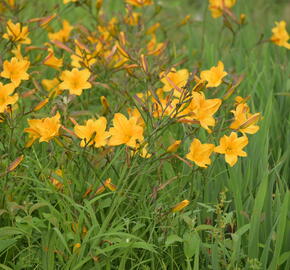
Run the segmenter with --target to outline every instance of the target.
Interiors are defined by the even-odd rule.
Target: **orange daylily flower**
[[[81,147],[85,147],[87,145],[94,145],[94,147],[98,148],[106,145],[107,143],[107,138],[111,135],[106,131],[107,121],[105,117],[101,117],[98,119],[90,119],[86,121],[85,125],[77,125],[74,127],[74,131],[77,136],[82,139],[80,145]]]
[[[131,5],[138,6],[136,7],[141,7],[149,5],[152,5],[153,4],[152,0],[125,0],[126,2],[127,3]]]
[[[259,126],[255,125],[255,124],[258,120],[260,116],[260,113],[252,114],[250,113],[250,109],[246,103],[242,103],[238,105],[237,104],[236,110],[234,110],[230,111],[234,114],[234,121],[230,126],[231,129],[238,130],[243,133],[254,134],[259,130]]]
[[[248,143],[248,139],[246,136],[238,137],[237,133],[233,132],[229,135],[231,136],[224,135],[220,140],[220,145],[214,148],[215,153],[225,154],[225,159],[226,161],[231,167],[235,165],[238,159],[238,156],[245,157],[247,156],[247,153],[242,150]]]
[[[43,79],[41,82],[41,83],[46,90],[49,91],[49,96],[58,95],[62,93],[62,90],[59,88],[60,82],[57,77],[53,79]]]
[[[178,97],[182,94],[183,89],[182,89],[187,83],[189,77],[189,73],[187,69],[183,69],[176,71],[175,67],[174,69],[173,67],[169,73],[162,72],[160,75],[161,81],[164,85],[163,87],[163,91],[167,92],[172,90],[173,88],[174,90],[174,94],[177,98]]]
[[[4,85],[0,82],[0,113],[2,113],[6,111],[8,105],[12,105],[16,103],[18,100],[18,95],[17,93],[13,95],[12,95],[15,89],[15,87],[12,83]]]
[[[224,71],[224,66],[223,62],[219,61],[217,66],[210,68],[210,70],[208,70],[202,71],[200,75],[202,80],[208,81],[206,87],[215,87],[219,86],[222,82],[222,80],[227,74],[228,73]]]
[[[78,70],[77,68],[73,68],[72,71],[64,70],[59,78],[63,81],[60,85],[59,88],[65,90],[69,90],[70,94],[79,95],[81,95],[84,89],[90,89],[92,85],[88,81],[88,80],[91,75],[90,71],[86,69],[82,70]]]
[[[210,156],[213,151],[215,146],[212,144],[202,144],[198,139],[194,139],[191,144],[190,147],[190,151],[186,156],[186,158],[194,162],[195,162],[195,164],[201,167],[207,168],[207,166],[211,164]]]
[[[143,127],[137,124],[138,119],[135,117],[130,117],[128,120],[123,114],[119,113],[114,114],[113,125],[114,125],[109,131],[111,137],[109,141],[109,145],[115,146],[118,145],[125,144],[130,147],[135,148],[137,148],[138,144],[143,141],[144,137],[143,136]]]
[[[137,108],[135,106],[132,110],[132,108],[128,108],[127,110],[129,117],[133,117],[137,118],[137,122],[136,123],[144,128],[145,126],[145,122],[141,114]]]
[[[11,81],[16,87],[20,84],[22,80],[28,80],[30,75],[26,72],[29,67],[30,63],[30,62],[24,59],[18,59],[15,57],[13,57],[10,62],[7,60],[5,60],[3,66],[3,70],[0,74],[0,76],[11,80]]]
[[[29,137],[30,139],[26,146],[28,147],[32,145],[33,142],[37,139],[39,139],[39,142],[48,142],[52,139],[57,136],[59,136],[59,129],[61,126],[60,119],[60,115],[57,111],[56,116],[39,119],[29,119],[28,121],[29,127],[24,129],[25,132],[29,133]]]
[[[87,67],[87,68],[91,66],[96,62],[96,58],[88,51],[78,46],[76,46],[75,50],[75,54],[71,55],[71,61],[72,59],[71,65],[76,68]]]
[[[286,23],[285,21],[275,22],[276,25],[277,26],[272,29],[273,36],[272,34],[271,41],[274,43],[279,46],[286,47],[284,48],[290,49],[290,44],[288,41],[290,38],[290,37],[286,29]]]
[[[63,3],[66,4],[72,2],[77,2],[79,0],[63,0]]]
[[[30,38],[28,38],[28,35],[29,31],[27,26],[23,26],[19,23],[14,24],[10,19],[7,23],[7,33],[3,34],[3,38],[9,40],[10,40],[13,42],[23,44],[30,44],[31,42]]]
[[[189,115],[183,119],[187,119],[198,120],[201,126],[205,129],[210,132],[209,126],[214,126],[215,124],[215,120],[213,116],[213,115],[219,108],[222,102],[221,99],[206,99],[204,93],[200,92],[193,92],[192,94],[192,98],[189,104],[180,114],[185,115]]]
[[[237,0],[209,0],[209,9],[213,18],[217,18],[221,16],[222,16],[224,8],[228,8],[229,9],[235,5],[236,1]]]
[[[48,51],[49,53],[45,59],[44,58],[43,64],[51,67],[57,69],[61,68],[63,64],[63,60],[64,59],[55,57],[53,49],[49,48]]]
[[[73,29],[73,28],[67,20],[63,20],[62,24],[63,26],[63,28],[57,32],[52,33],[48,33],[48,37],[51,41],[55,41],[56,40],[61,42],[65,42],[69,40],[70,34]]]

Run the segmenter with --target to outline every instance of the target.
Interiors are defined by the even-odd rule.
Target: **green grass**
[[[158,74],[161,65],[174,64],[185,58],[186,62],[181,66],[192,70],[197,67],[207,69],[221,60],[225,63],[225,69],[245,76],[235,95],[251,96],[250,105],[252,112],[262,112],[263,118],[259,123],[260,129],[257,134],[251,135],[246,150],[248,157],[242,159],[231,169],[219,156],[207,170],[194,170],[178,159],[160,159],[160,151],[151,143],[148,148],[157,154],[148,160],[136,157],[126,161],[126,147],[117,147],[114,154],[108,154],[106,161],[98,150],[78,147],[79,140],[62,139],[63,148],[55,143],[36,143],[29,149],[23,148],[28,136],[22,132],[27,125],[26,119],[13,121],[12,128],[0,122],[0,171],[4,172],[9,164],[23,153],[26,157],[16,170],[0,178],[0,269],[156,269],[212,269],[217,270],[230,269],[290,269],[290,196],[289,187],[290,165],[290,78],[289,51],[270,43],[258,43],[263,34],[262,40],[269,39],[275,21],[288,19],[288,31],[290,22],[286,12],[289,8],[287,1],[262,0],[252,1],[239,1],[233,10],[236,14],[245,13],[247,17],[245,26],[238,30],[234,24],[235,34],[223,26],[222,19],[211,19],[206,1],[159,1],[162,8],[160,12],[149,24],[159,21],[162,25],[159,38],[169,40],[167,59],[149,61],[150,68]],[[152,86],[150,81],[128,78],[103,71],[101,67],[97,67],[101,82],[110,85],[110,90],[97,86],[93,93],[85,93],[67,107],[72,111],[88,110],[90,115],[78,118],[79,122],[102,113],[99,96],[106,95],[114,112],[125,109],[129,104],[125,89],[131,96]],[[172,124],[151,139],[163,144],[165,149],[173,139],[182,139],[184,143],[177,152],[184,157],[192,139],[192,133],[182,125]],[[23,1],[28,5],[21,13],[8,15],[23,21],[44,15],[46,10],[51,11],[57,1],[35,1]],[[82,8],[71,6],[54,9],[73,23],[82,23],[92,28],[97,24]],[[117,192],[107,191],[97,196],[81,197],[90,186],[95,191],[108,176],[117,187]],[[50,175],[56,178],[55,169],[63,169],[64,190],[60,193],[49,181]],[[119,0],[105,2],[107,14],[118,14],[124,12],[123,2]],[[171,206],[185,199],[190,200],[190,205],[179,213],[170,213]],[[47,38],[44,29],[30,34],[37,45],[41,45]],[[191,23],[179,28],[175,26],[186,14],[191,14],[193,19]],[[34,117],[46,117],[52,107],[34,113]],[[50,77],[57,72],[49,70],[47,74],[35,75],[35,79]],[[137,35],[137,30],[125,33],[130,41]],[[32,89],[34,85],[29,81],[20,91]],[[37,5],[40,14],[35,15],[33,5]],[[145,11],[145,18],[149,17],[153,10]],[[156,189],[168,181],[168,184],[155,193]],[[198,137],[206,137],[207,133],[200,131]],[[69,121],[64,113],[65,126],[69,125]],[[81,243],[80,249],[74,248],[75,243]],[[0,45],[3,50],[5,42],[1,40]],[[26,101],[19,101],[22,109]],[[82,227],[87,227],[87,232],[83,234]],[[11,56],[0,55],[4,60]],[[36,57],[36,51],[29,54]],[[112,120],[113,113],[107,117]],[[32,69],[37,71],[38,65]],[[31,106],[29,101],[25,106]]]

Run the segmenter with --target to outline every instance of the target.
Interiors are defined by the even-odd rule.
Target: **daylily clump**
[[[172,42],[173,37],[166,22],[157,19],[163,2],[148,0],[123,0],[123,12],[112,15],[106,12],[106,7],[102,1],[62,0],[57,4],[67,10],[81,9],[90,14],[88,20],[95,18],[94,23],[85,23],[57,11],[58,7],[40,17],[16,21],[17,16],[3,16],[3,39],[7,44],[7,54],[1,55],[0,82],[0,123],[7,126],[7,130],[28,134],[28,141],[18,149],[34,145],[35,152],[42,148],[35,141],[50,143],[41,145],[52,152],[58,151],[67,164],[73,160],[78,165],[78,157],[84,158],[89,165],[97,171],[104,168],[105,175],[112,166],[115,175],[122,175],[118,170],[123,166],[133,167],[137,165],[150,164],[148,171],[156,169],[161,180],[169,177],[163,175],[164,168],[182,164],[194,172],[205,170],[217,162],[234,166],[240,157],[247,156],[246,147],[249,143],[249,137],[259,131],[258,121],[262,118],[260,113],[251,112],[249,97],[234,96],[240,91],[239,84],[247,77],[238,73],[220,53],[221,58],[215,60],[214,65],[209,66],[204,57],[196,58],[183,55],[184,45]],[[241,14],[239,19],[231,9],[236,5],[236,0],[209,0],[209,10],[214,18],[223,16],[224,24],[237,36],[233,22],[241,28],[247,15]],[[285,21],[279,21],[272,30],[273,34],[270,40],[279,46],[289,48],[289,38]],[[118,190],[107,173],[106,180],[99,185],[83,183],[86,188],[85,197],[98,196],[107,189],[114,191]],[[2,11],[17,12],[22,6],[21,1],[5,0],[5,5],[0,5]],[[50,176],[51,182],[58,192],[66,192],[66,185],[62,181]],[[192,15],[187,14],[175,24],[180,28],[190,24],[195,20]],[[187,199],[171,208],[171,212],[179,212],[190,203]],[[147,13],[152,15],[149,23]],[[38,30],[42,37],[37,38]]]

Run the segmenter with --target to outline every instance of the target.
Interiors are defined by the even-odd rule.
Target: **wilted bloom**
[[[173,207],[172,207],[171,211],[174,212],[178,212],[185,208],[185,207],[189,205],[190,201],[189,203],[189,200],[183,200],[183,201],[177,204]]]
[[[279,46],[286,47],[284,48],[290,49],[290,43],[288,43],[289,38],[290,38],[288,33],[286,29],[286,23],[285,21],[275,22],[276,25],[277,26],[272,29],[273,36],[272,34],[271,41],[274,43]]]
[[[106,187],[110,190],[112,191],[116,191],[117,189],[117,187],[113,184],[111,182],[111,178],[109,178],[105,180],[104,185]]]
[[[88,81],[89,78],[91,74],[89,70],[85,69],[83,70],[79,70],[75,67],[72,71],[68,71],[68,70],[63,71],[60,77],[60,78],[63,82],[60,84],[59,88],[65,90],[69,90],[70,94],[81,95],[83,90],[91,88],[91,84]]]
[[[237,105],[236,110],[234,110],[230,111],[234,114],[234,121],[230,126],[231,129],[238,130],[243,133],[254,134],[259,130],[259,126],[255,125],[257,121],[258,121],[260,117],[260,113],[252,114],[250,113],[250,109],[246,103],[240,103],[242,104]]]
[[[49,33],[48,36],[51,41],[55,41],[56,40],[61,42],[65,42],[69,40],[70,34],[73,29],[73,28],[67,20],[63,20],[62,24],[63,26],[63,27],[60,31],[52,33]]]
[[[210,156],[215,146],[212,144],[202,144],[198,139],[194,139],[191,144],[190,147],[190,151],[186,156],[186,158],[196,163],[196,165],[200,166],[201,167],[207,168],[208,165],[211,164]]]
[[[173,141],[175,142],[173,143],[167,148],[166,152],[171,153],[173,153],[177,151],[181,143],[181,140],[175,140],[177,141]]]
[[[107,121],[105,117],[100,117],[100,118],[96,120],[94,119],[90,119],[86,121],[85,125],[77,125],[74,127],[74,131],[77,136],[82,139],[81,143],[80,144],[81,147],[85,147],[87,145],[94,145],[94,147],[98,148],[106,145],[107,143],[107,139],[110,135],[109,134],[106,130]]]
[[[224,71],[224,66],[223,62],[219,61],[217,66],[215,68],[215,66],[209,69],[211,70],[208,70],[202,71],[200,75],[202,80],[208,81],[206,87],[216,87],[220,85],[222,83],[222,79],[227,75],[227,72]]]
[[[125,0],[126,2],[126,3],[139,7],[150,5],[154,4],[153,3],[152,0]]]
[[[10,19],[7,23],[7,33],[3,34],[3,38],[8,39],[6,40],[11,40],[12,42],[24,44],[30,44],[31,42],[31,41],[28,37],[28,32],[29,34],[28,28],[27,26],[23,26],[19,23],[14,24]]]
[[[187,83],[189,77],[189,73],[187,69],[183,69],[176,71],[175,67],[174,69],[173,67],[170,72],[167,73],[163,72],[159,75],[161,79],[161,81],[164,85],[163,87],[163,91],[167,92],[172,90],[173,88],[174,90],[174,95],[178,97],[182,94],[183,89],[182,89]]]
[[[61,126],[60,119],[60,115],[57,111],[56,116],[39,119],[29,119],[28,121],[29,127],[24,130],[25,132],[29,133],[29,137],[30,139],[27,145],[26,144],[27,147],[31,146],[33,142],[37,139],[39,139],[39,142],[48,142],[55,137],[59,135],[59,129]]]
[[[109,141],[109,145],[115,146],[116,145],[126,144],[128,146],[134,148],[136,148],[139,143],[143,141],[143,127],[137,124],[138,119],[135,117],[130,117],[128,120],[123,114],[119,113],[114,114],[113,125],[114,125],[109,131],[110,135],[112,136]]]
[[[27,72],[28,67],[29,69],[30,62],[26,60],[22,59],[18,59],[15,57],[13,57],[10,62],[7,60],[4,61],[3,67],[3,71],[0,73],[1,77],[3,77],[11,80],[11,81],[16,87],[20,84],[22,80],[27,80],[29,79],[29,75]]]
[[[220,145],[214,148],[214,151],[221,154],[225,154],[225,159],[227,163],[231,166],[234,166],[238,159],[238,156],[245,157],[247,156],[247,153],[242,150],[248,143],[248,139],[246,136],[238,137],[237,133],[233,132],[229,135],[231,136],[224,135],[220,140]]]
[[[213,18],[217,18],[221,16],[222,16],[224,8],[228,8],[228,9],[235,5],[236,1],[237,0],[209,0],[209,9]]]
[[[0,113],[2,113],[6,111],[8,105],[12,105],[16,103],[18,99],[18,94],[16,94],[12,95],[15,89],[15,87],[12,83],[4,85],[0,82]]]

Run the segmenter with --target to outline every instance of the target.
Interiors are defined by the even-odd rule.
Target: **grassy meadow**
[[[0,270],[37,269],[83,269],[144,269],[231,270],[290,269],[290,51],[283,31],[285,42],[280,44],[273,38],[275,22],[285,21],[290,33],[290,5],[288,0],[225,1],[225,6],[209,8],[209,3],[220,1],[192,0],[147,0],[81,0],[73,1],[53,0],[0,0],[0,227]],[[223,145],[230,135],[239,138],[230,145]]]

